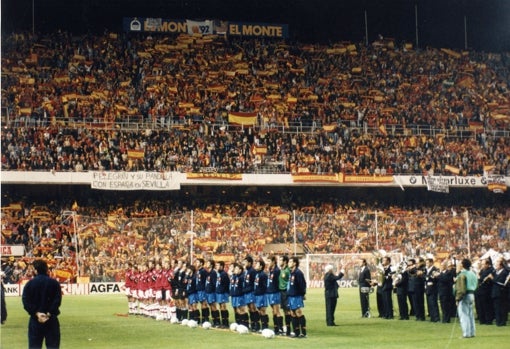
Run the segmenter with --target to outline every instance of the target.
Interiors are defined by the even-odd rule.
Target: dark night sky
[[[464,17],[467,17],[467,39],[469,49],[488,51],[510,51],[510,0],[251,0],[37,0],[2,0],[2,33],[18,30],[32,30],[32,4],[35,4],[35,27],[37,31],[47,31],[63,29],[79,34],[87,32],[101,32],[105,29],[121,31],[123,17],[158,17],[170,19],[218,19],[238,21],[281,23],[288,24],[291,38],[306,42],[348,41],[357,42],[364,41],[365,31],[364,13],[367,12],[369,41],[373,41],[379,34],[415,44],[415,4],[418,12],[418,38],[420,47],[432,46],[437,47],[464,48]]]

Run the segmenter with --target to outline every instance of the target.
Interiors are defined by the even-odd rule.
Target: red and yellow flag
[[[258,146],[253,146],[253,153],[256,154],[263,154],[263,155],[267,154],[267,146],[265,145],[260,145]]]
[[[445,170],[449,171],[454,174],[459,175],[460,171],[460,169],[456,167],[450,165],[446,165],[445,168]]]
[[[234,124],[240,125],[247,126],[255,125],[257,122],[257,113],[253,112],[230,112],[228,115],[228,119],[229,123]]]
[[[143,159],[144,157],[144,150],[142,149],[134,149],[132,150],[128,150],[128,159]]]

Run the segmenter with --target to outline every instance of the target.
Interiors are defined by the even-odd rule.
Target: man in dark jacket
[[[494,312],[492,300],[491,295],[493,280],[492,282],[494,270],[491,259],[489,258],[481,261],[481,268],[479,272],[478,279],[478,287],[475,293],[475,304],[480,324],[484,324],[491,325],[494,319]]]
[[[496,326],[506,326],[508,316],[506,308],[507,304],[507,291],[506,284],[509,273],[506,269],[505,261],[503,258],[499,258],[495,264],[495,269],[492,275],[492,284],[491,295],[493,302],[493,306],[495,313]]]
[[[338,296],[338,288],[339,286],[337,281],[341,279],[344,275],[344,270],[341,270],[337,276],[333,272],[333,266],[328,264],[325,268],[324,284],[325,290],[326,320],[327,326],[337,326],[334,320],[334,316],[336,308]]]
[[[409,320],[409,308],[407,299],[408,297],[408,284],[409,276],[407,271],[403,270],[401,273],[397,274],[394,280],[395,292],[396,292],[399,311],[399,320]]]
[[[386,319],[394,319],[393,312],[393,302],[392,298],[393,286],[393,275],[394,273],[392,269],[390,257],[386,256],[382,258],[383,275],[384,277],[381,288],[382,294],[382,308],[383,310],[382,317]]]
[[[58,281],[49,277],[48,272],[48,266],[46,262],[40,259],[33,261],[33,266],[38,274],[24,286],[22,300],[24,308],[30,316],[28,331],[29,348],[42,348],[42,344],[45,339],[47,348],[60,348],[60,327],[58,317],[60,313],[59,308],[61,304],[62,296],[60,285]]]
[[[7,319],[7,313],[5,297],[5,291],[3,281],[4,276],[4,272],[2,271],[0,271],[1,283],[0,281],[1,291],[1,306],[0,304],[1,312],[1,324],[3,325]]]
[[[456,275],[455,266],[451,260],[445,259],[441,265],[441,270],[437,282],[439,303],[440,303],[442,314],[442,323],[449,323],[452,316],[455,316],[456,310],[455,303],[455,299],[452,291],[454,283],[454,279]]]
[[[360,297],[361,309],[362,317],[370,317],[369,297],[371,286],[371,273],[368,266],[366,259],[361,259],[361,265],[358,278],[359,291]]]
[[[438,301],[438,279],[440,272],[434,265],[434,260],[431,258],[427,258],[426,261],[425,284],[425,290],[427,305],[427,307],[431,322],[440,322],[440,317]]]

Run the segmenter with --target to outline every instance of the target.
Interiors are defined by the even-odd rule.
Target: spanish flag
[[[383,124],[380,124],[379,129],[380,133],[384,135],[385,136],[389,135],[388,134],[386,128],[387,127]]]
[[[128,159],[143,159],[144,157],[144,150],[142,149],[134,149],[132,150],[128,150]]]
[[[459,175],[460,171],[460,169],[456,167],[450,165],[446,165],[445,168],[445,170],[449,171],[454,174],[457,175]]]
[[[485,173],[489,173],[493,170],[494,170],[496,166],[492,165],[484,165],[483,169]]]
[[[495,193],[504,193],[507,189],[507,187],[505,183],[488,183],[487,187],[488,189],[489,190]]]
[[[331,124],[327,125],[323,125],[323,130],[326,132],[332,132],[336,130],[337,126],[337,124]]]
[[[179,108],[190,108],[194,107],[194,103],[190,102],[179,102],[178,105]]]
[[[469,127],[470,131],[477,133],[481,133],[484,131],[484,127],[482,122],[476,122],[470,121],[469,123]]]
[[[32,112],[32,108],[23,108],[19,109],[20,116],[21,115],[30,115]]]
[[[262,145],[260,146],[253,146],[253,153],[256,154],[260,154],[264,155],[267,154],[267,147],[266,145]]]
[[[229,123],[234,124],[246,126],[249,126],[256,125],[257,121],[257,113],[253,112],[229,112],[228,117],[228,119]]]

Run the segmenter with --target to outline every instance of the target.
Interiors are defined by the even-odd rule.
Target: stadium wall
[[[28,172],[18,171],[2,171],[2,184],[21,184],[90,185],[91,189],[108,190],[178,190],[183,186],[314,186],[330,186],[361,187],[366,186],[411,188],[427,187],[427,176],[413,175],[378,176],[360,176],[337,174],[249,174],[207,173],[155,172],[64,172],[32,171]],[[490,178],[486,176],[433,176],[440,179],[445,187],[471,188],[480,188],[487,187]],[[510,176],[498,176],[498,179],[504,187],[510,186]]]
[[[60,284],[63,295],[93,295],[116,294],[120,294],[124,292],[124,282],[95,282],[93,283],[62,283]],[[8,297],[14,297],[21,296],[22,294],[25,283],[20,283],[16,284],[5,284],[5,295]]]

